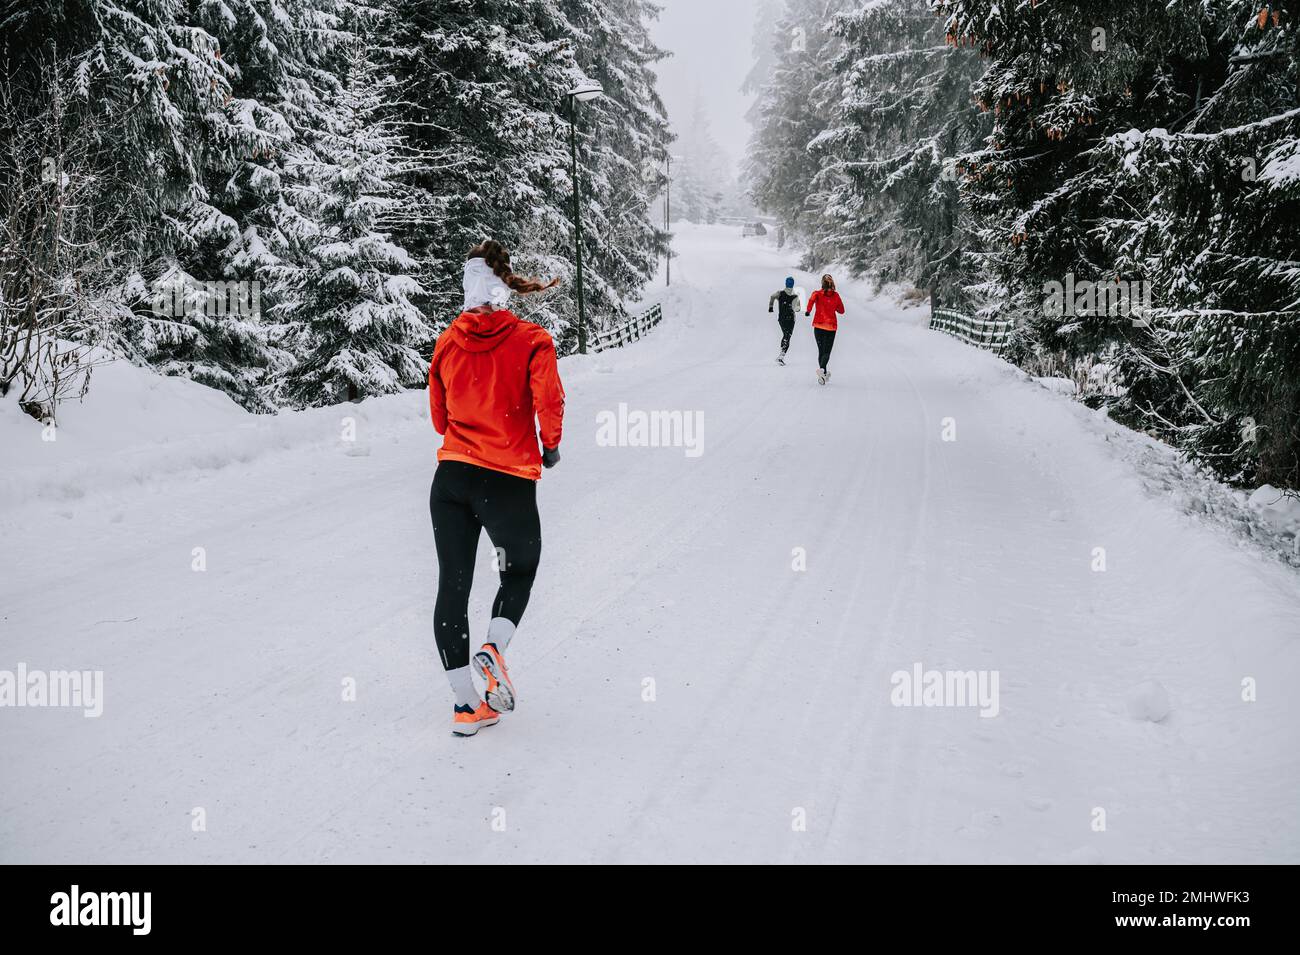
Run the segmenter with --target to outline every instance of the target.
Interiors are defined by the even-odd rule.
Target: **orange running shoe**
[[[486,682],[485,696],[489,705],[499,712],[513,711],[516,704],[515,692],[502,656],[493,644],[487,643],[474,655],[472,662],[475,668]]]
[[[453,725],[452,731],[454,735],[463,736],[473,736],[483,727],[496,724],[499,720],[499,712],[495,710],[485,702],[480,702],[476,709],[472,709],[468,706],[456,706],[454,710]]]

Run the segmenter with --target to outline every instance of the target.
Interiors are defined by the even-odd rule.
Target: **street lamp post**
[[[587,354],[587,337],[583,284],[581,209],[580,182],[578,167],[578,158],[576,134],[577,102],[590,100],[603,95],[603,88],[597,83],[590,81],[578,85],[568,91],[571,125],[571,144],[573,191],[574,202],[573,215],[575,229],[576,287],[578,311],[578,354]]]

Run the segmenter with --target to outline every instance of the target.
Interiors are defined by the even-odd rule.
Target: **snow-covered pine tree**
[[[726,156],[713,134],[698,88],[693,103],[691,117],[681,130],[679,138],[673,148],[681,157],[673,166],[673,199],[672,210],[674,217],[697,223],[714,223],[722,212],[732,174]]]
[[[189,19],[185,0],[92,0],[75,6],[49,4],[47,41],[80,60],[80,90],[86,109],[110,122],[115,132],[103,147],[135,162],[148,171],[147,188],[130,192],[149,205],[139,211],[141,261],[146,267],[184,243],[187,220],[218,214],[209,204],[201,170],[209,150],[234,134],[223,107],[230,94],[231,66],[221,61],[217,39]]]
[[[983,139],[988,126],[971,107],[971,85],[983,70],[975,52],[945,44],[943,25],[927,8],[910,0],[882,0],[838,15],[830,31],[844,40],[844,48],[830,69],[841,78],[841,92],[832,123],[809,147],[821,167],[816,179],[830,245],[837,249],[856,274],[869,273],[879,282],[903,281],[932,290],[937,301],[953,306],[965,281],[964,260],[972,241],[959,203],[957,158]]]
[[[183,241],[181,209],[212,213],[200,175],[204,155],[213,141],[226,134],[220,106],[229,94],[230,68],[211,53],[217,46],[211,34],[187,24],[182,0],[89,0],[75,5],[39,0],[16,8],[5,20],[4,69],[21,90],[40,89],[22,78],[40,79],[43,62],[55,60],[76,65],[67,104],[69,121],[90,123],[99,133],[98,153],[105,169],[126,161],[147,172],[134,187],[102,195],[104,204],[126,208],[131,224],[132,256],[146,273]]]
[[[1115,352],[1125,393],[1116,412],[1188,449],[1232,479],[1296,485],[1300,476],[1300,414],[1297,407],[1297,233],[1279,226],[1294,215],[1297,66],[1295,13],[1288,5],[1219,0],[1202,4],[1056,3],[1016,7],[976,0],[938,2],[952,43],[972,46],[990,60],[976,95],[995,121],[986,148],[968,157],[967,196],[983,223],[993,277],[1006,291],[1006,305],[1027,322],[1020,360],[1032,363],[1042,355],[1090,358]],[[1044,309],[1046,284],[1068,279],[1139,289],[1142,314],[1087,299],[1066,314]]]
[[[152,360],[166,372],[184,374],[224,390],[253,410],[273,408],[265,385],[294,360],[280,343],[295,340],[293,330],[272,328],[266,320],[277,307],[278,277],[305,256],[321,231],[310,215],[295,207],[284,187],[286,162],[302,156],[318,130],[327,127],[330,107],[341,87],[337,74],[349,43],[356,42],[343,17],[351,8],[341,0],[195,0],[189,0],[190,18],[218,43],[212,54],[228,68],[230,88],[223,104],[221,130],[203,156],[202,175],[211,209],[182,209],[183,236],[166,278],[199,290],[189,298],[195,307],[177,319],[192,332],[156,343]],[[210,284],[226,287],[235,282],[241,292],[227,302],[206,293]]]
[[[762,91],[771,81],[777,61],[777,52],[772,41],[772,27],[784,9],[784,0],[760,0],[755,4],[751,34],[751,53],[753,61],[741,86],[741,92],[752,97],[744,117],[753,132],[760,124]],[[747,216],[758,210],[750,190],[749,176],[751,169],[747,154],[739,164],[737,184],[738,201],[745,206]],[[784,245],[785,233],[782,227],[778,232],[778,243]]]
[[[655,223],[651,207],[661,187],[665,150],[671,136],[664,107],[656,88],[656,64],[668,55],[650,40],[649,25],[659,8],[648,0],[559,0],[575,76],[600,82],[605,96],[578,106],[577,129],[579,135],[584,251],[584,299],[589,323],[596,329],[620,321],[626,314],[625,305],[654,277],[658,258],[666,249],[666,235]],[[567,230],[563,242],[552,250],[557,259],[572,257],[572,231]],[[573,208],[571,186],[567,180],[560,194],[566,210]],[[565,337],[559,344],[566,350],[573,343]]]
[[[281,378],[279,393],[295,404],[315,406],[394,392],[421,383],[428,364],[421,348],[434,335],[414,299],[425,294],[414,274],[418,265],[410,254],[392,239],[385,224],[404,202],[400,181],[411,169],[403,157],[400,134],[381,116],[381,106],[392,94],[389,81],[378,73],[359,46],[348,55],[333,112],[325,128],[317,132],[307,154],[293,156],[286,170],[291,204],[312,218],[320,233],[299,265],[283,269],[275,289],[277,317],[293,329],[296,362]]]
[[[828,69],[843,43],[828,30],[836,13],[848,6],[848,0],[786,0],[784,12],[775,20],[770,37],[773,60],[770,78],[759,94],[752,113],[755,122],[745,166],[751,194],[758,207],[776,216],[781,224],[809,243],[811,250],[810,268],[836,252],[832,247],[819,248],[818,241],[824,233],[821,207],[813,198],[819,163],[807,148],[831,123],[833,105],[839,98],[833,88],[838,78]]]
[[[777,61],[777,52],[772,41],[771,29],[783,10],[783,0],[756,0],[752,22],[751,47],[753,62],[741,86],[741,92],[755,97],[745,115],[752,126],[758,123],[758,96],[771,79]]]
[[[973,92],[978,108],[993,118],[984,146],[961,157],[964,197],[979,224],[979,244],[986,273],[970,277],[988,300],[987,309],[1020,320],[1016,357],[1047,371],[1060,362],[1107,353],[1111,345],[1128,337],[1130,322],[1118,314],[1079,315],[1046,309],[1048,283],[1137,281],[1139,273],[1117,274],[1119,265],[1098,226],[1126,204],[1097,170],[1095,147],[1112,133],[1170,125],[1191,107],[1206,46],[1201,17],[1191,5],[1168,5],[1158,0],[1095,0],[1007,6],[990,0],[934,0],[944,19],[947,43],[961,49],[973,49],[988,62]]]
[[[123,164],[107,165],[100,141],[113,132],[78,108],[77,62],[63,63],[51,55],[18,74],[0,71],[0,396],[13,394],[20,408],[40,420],[57,420],[59,401],[83,391],[98,357],[91,346],[115,346],[114,330],[132,315],[121,294],[124,278],[131,273],[130,204],[110,205],[100,201],[104,193],[125,197],[138,177]]]
[[[496,238],[514,253],[516,267],[569,279],[571,255],[546,257],[554,243],[570,235],[569,213],[562,205],[569,188],[567,126],[560,116],[572,78],[570,46],[564,19],[552,1],[391,0],[381,39],[386,66],[398,82],[388,110],[404,138],[420,159],[410,181],[428,198],[429,214],[400,220],[394,235],[420,261],[420,280],[428,291],[425,314],[436,329],[455,318],[461,303],[461,273],[468,249],[486,237]],[[531,315],[559,334],[564,329],[552,311]],[[547,242],[542,259],[533,254],[537,238]]]
[[[512,250],[519,270],[561,278],[569,292],[529,301],[526,316],[552,330],[562,351],[571,349],[576,338],[568,90],[583,78],[600,81],[607,97],[579,105],[577,121],[584,235],[585,300],[593,328],[622,314],[624,302],[651,278],[664,240],[649,209],[658,188],[668,126],[655,87],[654,64],[665,55],[649,39],[647,25],[656,8],[646,0],[507,0],[488,4],[455,0],[392,0],[384,40],[385,54],[400,85],[394,113],[405,136],[422,160],[413,182],[429,196],[437,228],[426,219],[403,224],[398,236],[422,260],[424,283],[431,293],[425,310],[436,327],[451,321],[459,304],[460,273],[467,250],[486,236],[496,237]]]
[[[1295,7],[1224,1],[1205,7],[1207,55],[1199,92],[1181,128],[1132,131],[1111,136],[1097,151],[1098,174],[1129,202],[1101,227],[1123,271],[1141,270],[1157,293],[1119,364],[1129,386],[1117,411],[1187,449],[1227,478],[1251,486],[1266,483],[1300,490],[1300,228],[1300,71],[1300,24]]]
[[[52,50],[77,64],[70,113],[74,122],[97,129],[99,164],[107,171],[124,162],[146,171],[127,189],[106,188],[121,179],[106,176],[100,202],[123,211],[116,217],[128,238],[122,258],[135,266],[121,292],[135,307],[129,320],[114,319],[108,340],[135,360],[151,362],[168,374],[184,374],[223,389],[251,407],[261,407],[256,384],[274,355],[258,322],[211,315],[202,305],[213,300],[207,283],[225,278],[203,249],[224,246],[239,230],[220,193],[232,158],[267,146],[252,117],[265,112],[255,99],[235,100],[232,84],[240,78],[240,69],[224,56],[219,32],[232,32],[236,11],[247,11],[246,22],[265,22],[251,4],[186,3],[181,0],[95,0],[79,5],[36,3],[9,20],[14,31],[5,69],[22,73],[39,50]],[[173,296],[168,293],[176,282],[187,282],[189,293]],[[263,44],[252,44],[263,55]]]

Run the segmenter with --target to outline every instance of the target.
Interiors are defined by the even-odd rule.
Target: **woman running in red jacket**
[[[824,386],[830,378],[828,364],[837,328],[837,315],[845,312],[843,302],[836,290],[834,279],[830,274],[824,274],[822,278],[821,288],[813,293],[808,300],[805,312],[806,316],[815,310],[816,314],[812,323],[818,350],[818,382]]]
[[[564,397],[553,339],[545,329],[519,319],[506,308],[511,291],[527,294],[555,286],[514,275],[506,249],[491,239],[472,249],[464,269],[463,313],[438,337],[429,372],[429,401],[434,428],[444,437],[431,490],[430,504],[439,568],[438,590],[434,618],[436,643],[455,697],[453,733],[466,737],[498,721],[500,713],[515,708],[515,694],[503,656],[527,605],[540,558],[541,536],[535,489],[543,468],[559,463]],[[486,702],[481,700],[471,676],[468,607],[480,531],[485,529],[495,549],[494,567],[500,578],[485,641],[471,662],[486,684]]]

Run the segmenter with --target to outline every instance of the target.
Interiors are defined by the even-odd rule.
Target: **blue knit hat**
[[[787,277],[785,280],[785,284],[786,288],[793,288],[795,283],[794,277]]]

